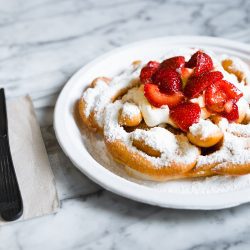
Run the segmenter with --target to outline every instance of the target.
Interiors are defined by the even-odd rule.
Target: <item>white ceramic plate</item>
[[[250,201],[250,176],[246,176],[238,178],[213,177],[209,180],[195,180],[173,181],[159,184],[150,182],[142,182],[134,180],[128,177],[119,166],[106,157],[98,157],[107,155],[100,139],[92,135],[83,136],[79,131],[76,125],[73,115],[73,107],[76,101],[80,96],[83,90],[95,77],[102,76],[113,76],[130,65],[132,61],[140,59],[147,60],[161,56],[167,51],[177,47],[195,47],[214,50],[214,52],[230,54],[241,58],[250,63],[250,46],[236,42],[217,38],[207,37],[165,37],[161,38],[143,41],[131,44],[114,50],[96,59],[82,68],[67,82],[60,95],[56,104],[54,118],[54,126],[57,138],[62,148],[66,154],[74,164],[78,168],[91,179],[108,190],[123,196],[139,201],[164,207],[190,209],[220,209],[235,206]],[[100,152],[103,148],[104,152]]]

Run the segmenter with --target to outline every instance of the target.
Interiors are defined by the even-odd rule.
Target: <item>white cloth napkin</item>
[[[23,220],[56,212],[59,207],[59,202],[56,189],[53,172],[52,172],[42,137],[39,125],[38,125],[31,99],[27,96],[18,99],[7,101],[7,107],[10,145],[14,165],[23,201],[24,210],[22,217],[18,220]],[[0,225],[8,223],[0,220]]]

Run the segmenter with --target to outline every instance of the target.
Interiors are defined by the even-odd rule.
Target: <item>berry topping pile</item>
[[[243,94],[231,83],[223,79],[223,74],[219,71],[214,71],[214,66],[211,57],[202,51],[198,51],[191,56],[190,60],[186,62],[184,56],[178,56],[167,59],[161,62],[151,61],[147,63],[147,65],[142,68],[140,75],[140,80],[143,85],[144,83],[144,94],[150,104],[158,108],[162,106],[167,105],[170,109],[170,116],[174,123],[183,131],[187,131],[192,124],[198,122],[201,114],[201,109],[198,104],[190,102],[191,99],[196,98],[202,95],[204,98],[206,109],[213,114],[219,115],[228,119],[229,123],[235,121],[239,118],[238,107],[236,103]]]

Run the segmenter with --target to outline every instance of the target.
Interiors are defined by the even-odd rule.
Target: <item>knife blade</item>
[[[14,167],[11,154],[8,135],[8,125],[6,103],[4,90],[3,87],[0,91],[0,213],[2,218],[6,221],[12,221],[18,219],[22,215],[23,211],[23,206],[22,199]]]

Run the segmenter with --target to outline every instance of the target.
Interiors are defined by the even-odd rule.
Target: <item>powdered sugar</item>
[[[144,131],[140,129],[136,129],[134,132],[128,133],[125,131],[123,127],[119,125],[118,120],[119,111],[123,104],[121,100],[120,100],[108,105],[106,109],[105,116],[104,131],[104,135],[107,140],[111,142],[120,141],[126,145],[131,151],[131,153],[135,152],[141,155],[148,160],[157,168],[166,167],[170,164],[174,162],[178,164],[188,164],[194,162],[197,158],[199,154],[199,151],[196,147],[189,143],[188,139],[183,135],[179,135],[175,136],[168,131],[163,128],[151,128],[150,130]],[[143,137],[148,144],[155,147],[161,151],[161,157],[152,157],[141,151],[132,145],[133,139],[135,137]],[[162,145],[157,141],[160,140],[160,136],[162,137],[161,141],[163,145]],[[178,147],[174,146],[178,144]],[[150,133],[152,136],[151,138]]]
[[[84,111],[87,118],[89,116],[91,111],[95,108],[95,102],[97,98],[98,98],[100,93],[104,92],[108,87],[107,83],[101,78],[97,80],[95,88],[88,88],[87,91],[84,92],[82,97],[86,104],[85,107],[85,111]]]
[[[188,194],[211,194],[224,193],[231,192],[243,189],[250,186],[250,175],[243,176],[234,177],[226,176],[215,176],[206,178],[202,178],[183,180],[174,180],[163,183],[154,183],[150,185],[151,187],[161,191],[175,194],[179,193]],[[144,182],[143,185],[149,185],[148,183]]]
[[[105,107],[113,98],[117,96],[117,93],[120,93],[122,90],[130,88],[137,84],[138,83],[134,80],[137,78],[138,79],[140,72],[140,67],[137,67],[135,70],[133,65],[128,70],[124,71],[121,75],[113,78],[109,85],[109,90],[104,92],[99,95],[96,101],[94,110],[95,112],[95,117],[99,125],[99,126],[103,126],[103,116]]]
[[[200,155],[197,162],[196,167],[197,168],[206,165],[218,163],[224,163],[241,164],[245,164],[250,163],[250,150],[249,152],[250,146],[250,138],[239,137],[225,131],[224,132],[224,139],[223,144],[220,149],[211,154],[203,156],[204,155]]]
[[[112,103],[107,106],[105,112],[104,134],[107,140],[111,141],[120,140],[124,141],[128,141],[128,137],[126,131],[120,126],[118,122],[119,110],[123,107],[123,103],[121,101],[117,101],[114,103]]]
[[[173,154],[175,154],[178,148],[178,146],[176,138],[172,133],[165,129],[160,127],[154,127],[148,131],[139,129],[135,130],[132,134],[131,139],[135,139],[137,140],[144,141],[146,145],[150,146],[155,149],[160,151],[160,152],[164,153],[164,152],[170,156]]]
[[[113,78],[109,84],[102,81],[98,81],[95,88],[89,88],[85,91],[83,95],[83,99],[87,105],[87,107],[84,112],[87,118],[89,116],[90,112],[94,111],[94,116],[99,126],[103,128],[103,116],[106,105],[112,101],[119,93],[136,85],[137,83],[136,79],[138,79],[141,67],[141,65],[135,66],[133,65],[119,75]]]
[[[121,115],[124,117],[128,117],[128,118],[132,119],[132,118],[137,116],[140,115],[140,111],[141,112],[137,105],[136,105],[132,103],[127,102],[123,104],[122,111]]]
[[[237,135],[243,137],[250,137],[250,124],[245,125],[241,124],[238,124],[232,123],[228,125],[227,130],[229,132],[235,135]]]
[[[198,123],[194,123],[189,129],[189,130],[194,136],[198,136],[202,139],[205,139],[214,135],[220,132],[220,128],[216,125],[214,124],[209,120],[207,120],[201,119]]]

